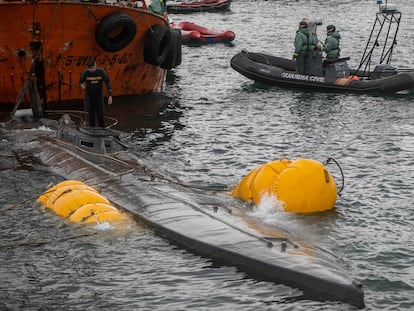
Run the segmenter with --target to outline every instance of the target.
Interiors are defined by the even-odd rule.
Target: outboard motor
[[[398,73],[396,69],[397,68],[395,68],[388,64],[380,64],[375,67],[373,72],[372,72],[370,77],[373,79],[379,79],[395,75]]]

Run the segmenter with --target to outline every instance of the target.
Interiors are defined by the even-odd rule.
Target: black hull
[[[404,72],[395,75],[377,79],[364,79],[356,80],[344,78],[334,78],[330,77],[306,75],[295,73],[295,66],[294,62],[288,59],[273,56],[260,53],[252,53],[243,51],[233,56],[230,62],[232,68],[244,76],[256,82],[272,86],[330,91],[340,92],[363,93],[367,93],[390,94],[414,88],[414,71]]]

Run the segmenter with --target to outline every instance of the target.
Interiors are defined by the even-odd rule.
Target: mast
[[[370,35],[363,54],[357,72],[361,69],[364,73],[369,72],[375,56],[379,58],[375,65],[382,64],[390,64],[391,62],[393,50],[397,42],[397,36],[401,19],[401,12],[393,5],[387,3],[383,4],[381,0],[377,0],[379,11],[376,16]]]

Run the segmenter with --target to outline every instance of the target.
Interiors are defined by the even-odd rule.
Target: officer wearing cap
[[[326,58],[328,59],[332,59],[339,58],[340,54],[340,46],[339,48],[341,36],[337,30],[336,32],[336,27],[333,25],[328,25],[327,28],[327,37],[324,46],[320,49],[326,53]]]
[[[299,28],[296,32],[294,43],[295,51],[292,58],[296,61],[296,71],[302,74],[312,74],[313,64],[313,54],[317,43],[317,39],[309,32],[307,22],[301,21],[299,24]]]
[[[105,83],[107,89],[108,95],[108,105],[111,105],[113,101],[112,96],[112,91],[110,82],[108,76],[103,68],[98,68],[94,59],[90,59],[87,64],[88,68],[84,70],[81,74],[79,82],[79,87],[82,89],[86,89],[85,96],[85,101],[86,109],[89,115],[89,126],[93,128],[96,124],[95,117],[97,117],[99,127],[105,127],[104,116],[104,104],[103,87],[103,83]]]

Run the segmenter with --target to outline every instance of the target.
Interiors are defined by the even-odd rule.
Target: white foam
[[[256,208],[248,214],[261,220],[265,223],[269,224],[274,223],[277,219],[279,213],[284,211],[283,202],[279,201],[273,194],[270,195],[266,194],[261,197],[260,202]]]
[[[111,231],[115,229],[115,227],[110,224],[111,223],[105,222],[99,223],[99,222],[95,225],[95,229],[99,231]]]

